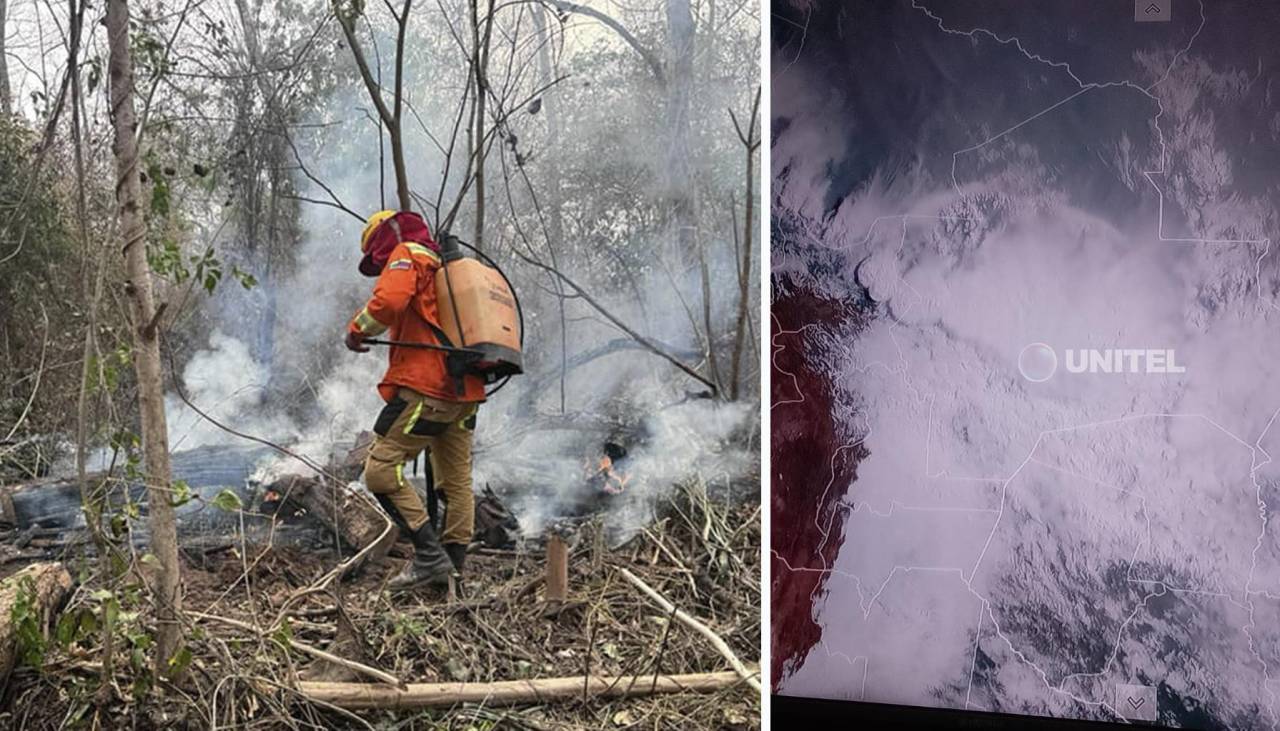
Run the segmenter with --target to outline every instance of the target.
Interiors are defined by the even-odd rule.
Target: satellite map
[[[1280,3],[1177,0],[836,2],[775,0],[772,10],[772,685],[784,695],[1200,728],[1275,729],[1280,718],[1280,522],[1280,344],[1280,151]]]

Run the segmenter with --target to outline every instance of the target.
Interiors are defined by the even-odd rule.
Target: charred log
[[[53,616],[72,587],[72,578],[61,563],[38,563],[30,565],[0,582],[0,685],[6,682],[20,655],[20,645],[24,622],[35,622],[41,632],[48,626]]]
[[[368,560],[376,561],[384,556],[398,536],[397,530],[386,531],[388,518],[371,502],[344,485],[321,478],[291,475],[282,478],[267,486],[267,494],[278,496],[280,510],[308,516],[313,520],[336,531],[343,544],[356,551],[363,550],[383,536],[381,543],[370,552]]]

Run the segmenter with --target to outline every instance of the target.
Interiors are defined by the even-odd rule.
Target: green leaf
[[[54,635],[55,642],[62,647],[67,647],[81,640],[95,632],[97,628],[97,621],[93,610],[87,607],[81,607],[79,610],[62,613],[55,628]]]
[[[236,493],[229,489],[222,489],[209,503],[219,509],[229,512],[234,512],[242,509],[243,504],[240,498]]]
[[[232,274],[240,283],[244,289],[250,289],[257,285],[257,279],[251,274],[242,270],[237,266],[232,266]]]
[[[168,677],[174,678],[182,674],[190,665],[193,660],[193,652],[184,644],[168,661]]]
[[[114,625],[119,615],[119,605],[117,600],[113,597],[105,602],[103,609],[104,619],[105,624]]]
[[[168,217],[171,206],[171,198],[168,182],[160,175],[161,171],[158,166],[152,166],[148,173],[153,183],[150,205],[150,210],[153,215],[162,218]]]
[[[95,633],[98,631],[98,620],[96,615],[91,612],[86,612],[80,624],[80,637],[86,637]]]
[[[273,633],[272,637],[282,646],[287,647],[293,635],[291,625],[286,617],[278,629]]]
[[[10,622],[14,632],[17,655],[20,662],[33,667],[38,667],[42,664],[46,648],[46,643],[42,630],[42,620],[41,613],[36,601],[36,587],[33,577],[23,576],[16,591],[14,601],[10,609]]]
[[[58,645],[64,647],[70,645],[74,639],[79,622],[79,618],[78,613],[64,613],[59,619],[55,627],[54,638]]]
[[[194,495],[189,485],[183,480],[174,480],[172,484],[173,497],[171,499],[171,505],[174,507],[179,507],[189,502],[193,499]]]

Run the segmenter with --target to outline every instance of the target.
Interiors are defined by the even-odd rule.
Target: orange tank
[[[478,361],[471,364],[471,371],[493,378],[522,373],[521,332],[516,300],[505,279],[499,271],[476,259],[459,257],[450,260],[446,256],[446,262],[435,274],[438,311],[441,327],[453,345],[479,351],[483,354]]]

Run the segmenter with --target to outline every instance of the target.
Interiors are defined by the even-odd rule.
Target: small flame
[[[631,478],[629,474],[615,470],[613,460],[607,455],[601,457],[595,470],[587,470],[592,473],[589,477],[590,482],[599,484],[599,489],[606,494],[615,495],[623,493]]]

